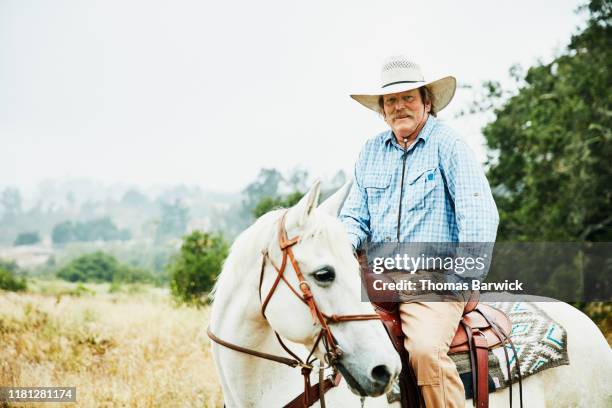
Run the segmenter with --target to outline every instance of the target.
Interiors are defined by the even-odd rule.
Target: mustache
[[[406,112],[399,112],[392,115],[392,119],[405,118],[413,118],[413,116]]]

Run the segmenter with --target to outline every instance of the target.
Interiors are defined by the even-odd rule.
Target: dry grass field
[[[31,282],[29,293],[0,292],[0,386],[76,386],[78,407],[222,407],[222,397],[215,373],[205,329],[209,310],[175,306],[164,291],[150,288],[128,287],[115,294],[107,285],[78,286],[63,282]],[[596,319],[612,344],[610,304],[597,304],[590,312]],[[32,407],[75,406],[75,404],[31,404]]]
[[[136,293],[109,293],[98,286],[86,286],[96,294],[55,282],[64,288],[40,286],[33,293],[21,294],[0,291],[0,386],[76,386],[78,407],[222,407],[222,396],[217,382],[205,328],[209,310],[174,306],[167,295],[158,290],[141,290]],[[61,404],[41,404],[50,407]]]
[[[587,305],[584,311],[598,326],[606,338],[608,343],[612,348],[612,303],[608,302],[596,302]]]

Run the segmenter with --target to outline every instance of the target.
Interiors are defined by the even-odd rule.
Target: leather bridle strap
[[[251,355],[257,357],[273,361],[287,365],[294,368],[300,365],[301,361],[284,357],[261,352],[243,347],[223,340],[215,335],[208,326],[207,333],[208,337],[215,342],[219,344],[232,350]]]
[[[334,387],[338,386],[342,378],[341,374],[337,371],[334,376],[330,378],[325,379],[321,382],[321,376],[319,377],[320,379],[319,383],[312,385],[307,392],[309,396],[309,400],[314,404],[317,400],[321,400],[321,408],[325,408],[325,403],[324,394],[330,389]],[[297,396],[290,402],[283,407],[285,408],[301,408],[304,406],[303,401],[303,394]],[[321,388],[321,383],[323,385]]]
[[[277,273],[277,277],[269,292],[265,299],[262,303],[261,310],[262,315],[263,315],[265,319],[265,311],[269,302],[277,287],[281,279],[285,282],[288,287],[303,303],[308,304],[297,291],[293,287],[287,280],[284,275],[284,271],[286,266],[287,253],[283,250],[283,256],[280,269],[269,256],[267,249],[261,252],[263,256],[262,261],[262,268],[260,278],[260,285],[259,290],[260,298],[261,300],[261,285],[263,282],[263,274],[265,266],[266,260],[268,260],[276,271]]]
[[[328,325],[328,321],[336,322],[347,321],[380,320],[380,316],[376,314],[337,315],[327,316],[321,312],[316,303],[309,285],[299,267],[292,250],[292,247],[299,242],[299,237],[288,239],[285,225],[285,221],[288,211],[285,211],[279,221],[279,228],[278,232],[279,238],[279,246],[283,254],[283,262],[280,269],[275,267],[278,273],[293,292],[297,295],[296,291],[283,276],[284,269],[287,255],[297,276],[302,296],[297,296],[308,306],[312,316],[314,324],[319,323],[324,331],[326,339],[326,348],[331,348],[327,353],[333,357],[338,358],[341,353],[341,351],[336,342]],[[266,299],[269,300],[279,281],[277,276],[275,283]]]
[[[277,273],[276,279],[262,303],[261,312],[264,318],[266,308],[281,280],[285,283],[294,294],[308,307],[313,319],[313,324],[319,324],[321,329],[307,358],[303,361],[287,347],[278,333],[274,332],[280,345],[293,359],[260,352],[230,343],[219,338],[208,328],[207,332],[209,337],[217,343],[230,349],[257,357],[278,362],[293,367],[302,366],[301,372],[304,378],[304,393],[289,403],[286,407],[294,407],[299,402],[304,406],[310,406],[320,399],[321,406],[325,406],[323,395],[327,390],[339,384],[341,375],[336,371],[332,380],[329,378],[321,382],[323,374],[323,366],[319,367],[319,384],[310,385],[310,374],[313,368],[312,364],[316,358],[313,354],[322,340],[326,352],[325,358],[332,367],[342,353],[334,338],[328,323],[334,323],[352,321],[381,320],[377,313],[371,314],[338,315],[334,314],[329,316],[321,312],[316,303],[309,285],[300,269],[291,248],[299,242],[299,237],[288,239],[285,227],[286,211],[279,220],[279,245],[283,257],[279,268],[270,257],[267,250],[262,251],[262,262],[259,283],[259,295],[262,300],[261,292],[265,270],[266,260],[270,261]],[[289,260],[297,277],[301,294],[290,284],[285,275],[287,260]]]

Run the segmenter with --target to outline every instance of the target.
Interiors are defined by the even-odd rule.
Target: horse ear
[[[320,210],[329,214],[333,216],[333,217],[337,217],[349,193],[352,184],[352,180],[349,180],[333,194],[324,201],[319,207]]]
[[[317,207],[320,193],[320,180],[316,180],[308,191],[297,204],[290,208],[287,214],[286,224],[288,228],[293,227],[300,227],[304,225],[312,211]]]

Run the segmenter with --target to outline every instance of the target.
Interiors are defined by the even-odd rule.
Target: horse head
[[[336,217],[350,189],[350,183],[344,186],[321,205],[317,206],[321,187],[317,181],[301,200],[294,206],[288,209],[276,224],[278,230],[266,247],[268,262],[264,263],[260,287],[266,318],[270,325],[281,337],[303,345],[321,361],[326,361],[338,368],[354,393],[364,396],[377,396],[387,391],[400,371],[401,363],[380,321],[371,319],[375,312],[371,304],[363,297],[359,266],[344,228]],[[357,320],[354,315],[370,316],[370,320]],[[289,246],[289,256],[283,246]],[[312,303],[304,300],[311,296]]]

